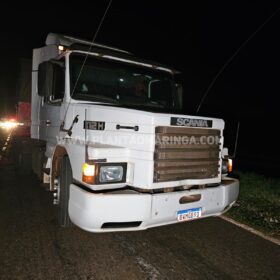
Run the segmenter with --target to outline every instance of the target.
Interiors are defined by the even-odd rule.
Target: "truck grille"
[[[187,179],[199,179],[214,178],[218,176],[219,168],[219,162],[221,133],[220,130],[214,129],[195,128],[183,127],[166,127],[160,126],[156,128],[156,139],[154,158],[154,182],[159,182],[180,180]]]

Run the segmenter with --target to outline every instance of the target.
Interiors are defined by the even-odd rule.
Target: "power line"
[[[91,50],[94,44],[96,38],[99,32],[104,21],[108,11],[112,3],[112,0],[110,0],[110,1],[105,11],[97,29],[94,35],[85,57],[79,73],[78,75],[72,91],[70,96],[72,96],[76,88],[77,84],[82,72],[89,55],[89,53]]]
[[[111,5],[113,0],[110,0],[104,13],[101,19],[97,29],[91,41],[91,43],[88,49],[82,65],[80,69],[79,73],[77,77],[72,91],[70,95],[70,99],[68,104],[67,107],[62,124],[63,127],[69,107],[71,103],[71,98],[73,94],[74,93],[80,77],[81,75],[87,60],[90,52],[93,46],[97,36],[100,30],[105,19],[109,9]]]
[[[197,108],[196,113],[198,113],[204,101],[215,83],[219,77],[226,68],[232,61],[237,55],[245,46],[266,24],[279,12],[280,8],[279,8],[269,17],[252,33],[240,46],[233,54],[225,63],[220,69],[213,79],[202,97],[202,98]]]

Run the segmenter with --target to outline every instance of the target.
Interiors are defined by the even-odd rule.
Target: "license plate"
[[[199,208],[195,208],[186,210],[182,210],[177,212],[177,220],[179,221],[183,221],[196,219],[200,217],[201,217],[202,213],[202,209],[201,207]]]

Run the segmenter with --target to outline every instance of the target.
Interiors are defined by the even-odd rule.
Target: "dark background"
[[[160,1],[120,1],[114,0],[95,42],[107,44],[128,50],[144,58],[155,60],[174,67],[183,72],[181,77],[184,88],[184,110],[186,114],[195,115],[198,104],[216,74],[237,49],[279,8],[280,4],[266,1],[256,2],[243,1],[239,3],[235,1],[171,1],[167,3]],[[279,34],[280,13],[278,11],[240,51],[218,78],[201,107],[199,115],[218,117],[226,120],[226,143],[230,148],[230,154],[233,152],[237,123],[240,122],[240,130],[237,153],[237,164],[239,169],[254,170],[265,174],[278,176],[279,165],[278,160],[280,155],[278,134],[280,118],[278,114],[279,74],[280,49]],[[96,1],[89,2],[63,3],[39,2],[29,6],[25,3],[2,7],[0,21],[1,30],[0,73],[0,116],[14,114],[18,91],[17,83],[19,68],[19,61],[21,57],[31,58],[33,48],[43,46],[48,32],[61,33],[91,40],[109,1]]]

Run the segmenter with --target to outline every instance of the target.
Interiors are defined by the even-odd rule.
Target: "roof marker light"
[[[59,45],[58,48],[60,51],[64,51],[65,49],[65,47],[61,45]]]

